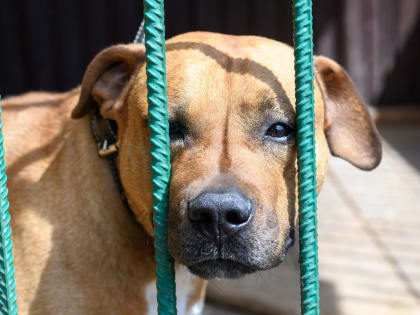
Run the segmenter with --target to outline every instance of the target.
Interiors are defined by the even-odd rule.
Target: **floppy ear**
[[[343,68],[335,62],[325,57],[319,56],[315,58],[315,68],[324,94],[325,110],[325,132],[329,147],[332,155],[343,158],[357,167],[364,170],[370,170],[375,168],[380,162],[382,153],[381,144],[378,133],[366,106],[350,78]]]
[[[145,47],[137,44],[130,44],[128,45],[117,45],[106,49],[99,53],[91,62],[87,68],[84,75],[81,86],[81,92],[78,104],[72,111],[72,118],[76,119],[84,116],[89,113],[98,105],[102,115],[107,118],[113,118],[116,111],[121,108],[122,104],[120,97],[124,88],[135,70],[138,63],[145,60]]]

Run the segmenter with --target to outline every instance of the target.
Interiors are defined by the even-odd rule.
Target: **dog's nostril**
[[[195,208],[189,210],[189,216],[191,220],[191,221],[204,224],[208,224],[212,223],[213,219],[212,213],[211,209],[201,208]]]
[[[200,215],[200,217],[198,221],[203,224],[208,224],[212,223],[213,219],[211,215],[207,212],[206,211],[202,211]]]
[[[208,237],[215,238],[224,238],[230,236],[246,227],[252,218],[253,209],[251,201],[239,192],[232,190],[233,191],[211,192],[204,192],[188,203],[188,216],[191,223],[193,223],[193,227],[197,229]]]
[[[241,212],[234,210],[230,210],[232,211],[228,211],[226,215],[226,222],[233,225],[239,225],[244,223],[248,220],[249,216],[244,216]]]

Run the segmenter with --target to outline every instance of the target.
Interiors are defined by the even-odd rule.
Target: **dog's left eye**
[[[171,141],[184,140],[186,132],[185,133],[185,128],[184,128],[178,123],[174,121],[170,121],[169,124],[169,133],[170,139]]]
[[[270,138],[278,142],[284,142],[291,138],[294,135],[295,131],[294,129],[285,123],[281,122],[278,122],[273,124],[266,130],[265,136]]]

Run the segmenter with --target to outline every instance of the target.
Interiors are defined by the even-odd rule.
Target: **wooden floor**
[[[328,178],[319,197],[319,243],[321,315],[420,315],[420,125],[407,127],[383,127],[380,132],[384,137],[384,156],[381,165],[373,172],[362,172],[342,160],[331,158]],[[299,301],[297,247],[289,254],[285,263],[277,269],[257,274],[238,281],[213,281],[210,286],[208,295],[212,302],[205,311],[206,315],[215,314],[228,315],[241,314],[299,314]],[[218,309],[219,302],[240,306],[242,310]],[[253,313],[246,312],[242,309],[254,310]]]

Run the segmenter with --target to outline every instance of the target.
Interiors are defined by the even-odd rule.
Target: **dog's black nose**
[[[211,238],[224,238],[230,236],[244,228],[250,223],[253,215],[253,207],[251,201],[244,196],[239,192],[231,190],[222,192],[206,192],[202,193],[190,202],[188,206],[188,213],[190,221],[195,224],[202,233]]]

